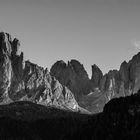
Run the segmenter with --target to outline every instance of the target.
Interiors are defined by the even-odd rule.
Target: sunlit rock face
[[[47,69],[44,70],[43,68],[37,65],[32,63],[29,61],[25,61],[23,52],[19,52],[19,48],[20,44],[18,40],[19,39],[12,39],[12,37],[8,34],[3,32],[1,33],[0,34],[0,104],[10,103],[11,102],[16,101],[20,101],[25,100],[34,102],[40,104],[46,105],[55,106],[59,108],[69,109],[75,111],[79,111],[80,108],[77,103],[72,93],[67,87],[60,84],[59,81],[52,77]]]
[[[7,100],[9,100],[8,95],[9,87],[11,86],[12,70],[12,62],[11,62],[13,50],[13,42],[10,36],[10,35],[4,33],[0,33],[0,101]]]

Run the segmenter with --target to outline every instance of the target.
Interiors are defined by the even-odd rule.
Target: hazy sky
[[[105,74],[110,69],[118,69],[122,61],[131,59],[133,55],[137,53],[140,49],[140,0],[0,0],[0,30],[7,32],[11,34],[19,39],[21,43],[21,48],[25,55],[26,59],[27,59],[44,67],[50,68],[57,60],[62,60],[67,61],[71,59],[78,59],[82,64],[83,63],[90,76],[91,72],[91,64],[97,64]]]

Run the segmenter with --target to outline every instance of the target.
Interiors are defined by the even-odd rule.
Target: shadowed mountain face
[[[25,101],[16,102],[6,105],[0,105],[0,139],[11,140],[19,139],[26,140],[30,139],[31,140],[74,140],[72,139],[81,140],[102,140],[100,139],[109,140],[125,140],[123,139],[132,140],[137,140],[140,136],[140,91],[138,94],[132,95],[128,97],[122,97],[117,99],[113,99],[106,104],[104,108],[103,112],[95,115],[90,115],[82,114],[74,112],[61,110],[51,107],[47,107],[29,102]]]
[[[92,88],[92,86],[88,77],[88,75],[84,68],[82,64],[76,60],[72,60],[67,64],[63,61],[59,61],[55,63],[52,67],[50,71],[52,76],[55,76],[60,82],[61,83],[66,86],[72,91],[75,96],[76,100],[78,100],[79,101],[81,96],[84,95],[88,94]]]
[[[30,101],[34,102],[38,104],[42,104],[46,106],[54,106],[58,108],[69,109],[75,111],[83,110],[78,105],[72,93],[67,87],[60,84],[58,80],[57,80],[49,74],[48,70],[46,68],[45,70],[41,67],[28,61],[25,61],[23,52],[19,52],[19,48],[20,44],[18,40],[19,39],[12,39],[10,35],[4,32],[0,33],[0,104],[4,104],[9,103],[15,101]]]

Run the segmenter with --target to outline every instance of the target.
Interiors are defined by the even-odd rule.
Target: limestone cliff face
[[[113,93],[115,94],[111,95],[107,96],[111,99],[115,97],[127,96],[136,93],[140,88],[140,53],[139,53],[133,57],[128,63],[125,60],[121,65],[119,71],[115,70],[116,71],[110,71],[107,75],[107,79],[105,81],[104,87],[101,82],[101,86],[104,88],[101,90],[105,91],[109,91],[110,89],[112,90],[111,94]]]
[[[12,40],[10,36],[8,34],[0,33],[0,101],[3,101],[5,99],[9,100],[8,95],[9,88],[11,85],[12,69],[12,67],[11,60],[10,60],[12,56],[11,55],[13,52],[13,45],[10,44],[12,44]]]
[[[25,100],[34,102],[48,106],[48,105],[55,106],[59,108],[69,109],[74,111],[78,111],[80,108],[77,103],[72,93],[67,87],[60,84],[59,81],[52,77],[47,69],[45,70],[41,67],[28,61],[25,61],[24,58],[23,52],[19,52],[19,48],[20,44],[18,40],[16,39],[12,39],[10,35],[4,32],[0,33],[0,104],[2,104],[9,103],[15,101],[20,101]]]
[[[133,93],[135,93],[139,90],[140,86],[140,53],[136,54],[138,55],[133,56],[132,61],[131,59],[128,63],[129,69],[129,83],[131,83],[131,86],[133,90]]]

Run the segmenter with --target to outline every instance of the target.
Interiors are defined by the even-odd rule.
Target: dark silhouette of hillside
[[[32,103],[28,102],[17,102],[7,105],[0,106],[0,139],[5,140],[74,140],[72,139],[81,140],[102,140],[100,139],[109,140],[125,140],[123,139],[132,140],[137,140],[140,135],[140,90],[137,94],[126,97],[122,97],[117,99],[113,99],[105,105],[103,112],[95,115],[91,115],[81,114],[73,112],[61,110],[54,108],[46,107]]]

